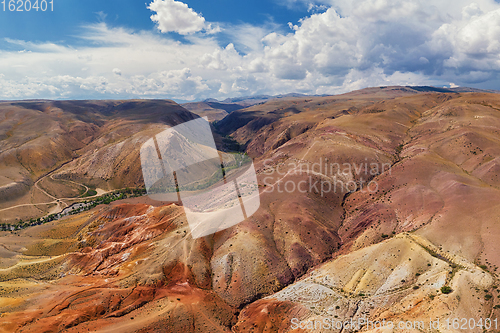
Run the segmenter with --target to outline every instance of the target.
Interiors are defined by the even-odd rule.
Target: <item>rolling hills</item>
[[[216,123],[217,139],[232,137],[253,158],[259,181],[261,207],[256,213],[238,225],[209,236],[193,240],[181,205],[150,200],[147,196],[122,200],[42,225],[11,232],[0,232],[1,255],[0,270],[0,330],[26,332],[90,331],[111,332],[327,332],[327,327],[307,329],[307,322],[368,318],[373,321],[423,321],[425,328],[401,330],[430,332],[429,319],[440,319],[440,332],[458,331],[446,326],[446,318],[499,318],[498,284],[500,217],[500,95],[481,91],[445,91],[420,87],[376,87],[335,96],[300,96],[284,98],[234,110]],[[82,190],[78,184],[103,189],[140,186],[142,179],[138,154],[141,143],[159,131],[160,125],[181,123],[197,116],[169,101],[131,101],[59,102],[37,101],[0,104],[2,146],[0,158],[3,191],[9,200],[0,200],[3,208],[52,195],[78,195]],[[11,220],[20,213],[0,211],[3,220]],[[470,332],[483,332],[482,327],[474,327]]]

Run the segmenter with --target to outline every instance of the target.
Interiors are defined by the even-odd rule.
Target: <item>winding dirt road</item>
[[[37,180],[34,185],[34,188],[53,200],[48,202],[33,203],[25,204],[21,204],[2,209],[0,209],[0,212],[22,207],[34,207],[42,205],[50,205],[55,204],[56,206],[46,215],[56,214],[63,211],[66,208],[70,206],[66,201],[74,201],[83,199],[81,196],[68,198],[59,198],[55,197],[44,190],[39,184],[43,180],[48,177],[52,180],[57,181],[52,176],[58,171],[65,165],[71,162],[70,161],[63,164],[58,168],[54,170]],[[101,195],[112,192],[101,189],[96,189],[97,195],[85,197],[84,199],[89,199],[101,196]],[[84,188],[85,190],[84,194],[90,190],[88,186],[69,180],[61,180],[75,184]]]

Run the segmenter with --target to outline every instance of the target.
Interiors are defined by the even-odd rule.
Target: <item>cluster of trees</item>
[[[125,189],[118,190],[102,195],[102,196],[81,202],[80,205],[64,213],[51,214],[47,216],[35,219],[31,219],[28,221],[21,221],[16,224],[10,224],[4,223],[0,224],[0,231],[11,231],[18,230],[33,226],[44,224],[68,215],[73,215],[93,208],[102,204],[110,204],[111,202],[128,198],[141,196],[146,194],[146,189],[142,188],[127,188]]]

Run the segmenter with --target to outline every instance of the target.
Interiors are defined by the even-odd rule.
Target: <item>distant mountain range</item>
[[[444,88],[429,86],[407,86],[405,87],[410,88],[417,91],[426,92],[444,92],[442,93],[451,92],[461,93],[468,92],[473,92],[494,93],[500,93],[500,91],[496,90],[491,90],[481,89],[466,87]]]
[[[231,112],[256,105],[265,103],[271,100],[292,98],[315,97],[320,97],[331,96],[329,95],[309,95],[297,93],[288,93],[290,94],[270,95],[261,95],[237,97],[233,98],[228,98],[221,101],[211,98],[199,102],[195,102],[180,104],[186,109],[199,115],[208,117],[209,121],[217,121],[221,120]],[[468,92],[500,93],[500,91],[494,90],[487,90],[474,88],[464,87],[449,88],[428,86],[406,86],[404,87],[397,87],[408,89],[408,91],[421,92],[459,93]],[[380,86],[375,88],[366,88],[369,89],[376,89],[395,88],[393,87]]]

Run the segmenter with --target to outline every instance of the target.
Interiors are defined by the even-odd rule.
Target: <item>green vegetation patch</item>
[[[447,286],[442,286],[444,287],[440,287],[442,288],[440,289],[443,294],[449,294],[453,291],[451,287]]]

